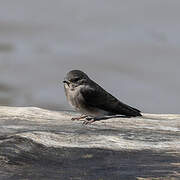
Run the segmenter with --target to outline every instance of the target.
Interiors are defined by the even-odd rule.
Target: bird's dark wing
[[[140,111],[125,104],[121,102],[113,96],[107,92],[105,90],[95,83],[92,89],[91,86],[88,86],[81,89],[81,93],[85,101],[86,105],[107,111],[110,113],[108,114],[118,114],[128,116],[141,116]]]

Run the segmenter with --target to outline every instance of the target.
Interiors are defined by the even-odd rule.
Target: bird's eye
[[[76,82],[80,80],[80,78],[75,78],[71,79],[71,82]]]

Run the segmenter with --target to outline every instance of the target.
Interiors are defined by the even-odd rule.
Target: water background
[[[65,75],[69,70],[78,69],[85,71],[89,76],[111,93],[124,102],[136,107],[144,112],[155,113],[180,113],[180,4],[180,0],[153,0],[149,1],[141,0],[132,1],[128,0],[113,0],[109,1],[105,0],[50,0],[33,0],[29,1],[19,0],[0,0],[0,105],[17,106],[35,106],[55,110],[71,110],[65,98],[62,82]]]

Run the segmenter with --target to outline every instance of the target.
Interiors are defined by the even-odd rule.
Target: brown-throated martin
[[[92,80],[83,72],[79,70],[73,70],[69,72],[68,72],[63,82],[64,84],[65,93],[68,101],[75,109],[85,115],[77,118],[72,118],[72,120],[78,120],[84,118],[87,120],[83,123],[86,124],[93,122],[98,119],[105,117],[117,115],[123,115],[123,117],[131,117],[142,116],[139,110],[127,105],[123,103],[106,91],[100,86]]]

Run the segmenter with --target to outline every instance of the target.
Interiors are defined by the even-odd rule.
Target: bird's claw
[[[95,122],[95,118],[91,117],[86,117],[84,123],[83,121],[83,125],[91,124],[91,123]]]
[[[79,117],[75,117],[70,119],[73,121],[78,120],[78,121],[82,119],[85,119],[82,124],[85,125],[90,124],[98,120],[98,118],[89,116],[83,116]]]

